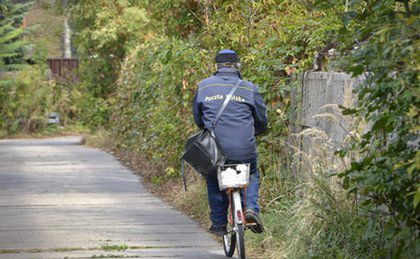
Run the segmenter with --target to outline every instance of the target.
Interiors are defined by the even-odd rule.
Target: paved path
[[[223,258],[220,244],[216,242],[195,222],[172,208],[150,193],[139,183],[138,178],[106,152],[78,145],[80,139],[76,137],[35,140],[0,140],[0,258],[53,258],[76,257],[83,258],[95,256],[121,256],[147,258]],[[111,250],[125,247],[125,251]]]

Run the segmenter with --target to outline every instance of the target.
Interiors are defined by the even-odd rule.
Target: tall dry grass
[[[339,158],[333,154],[337,146],[325,132],[314,128],[308,128],[297,134],[292,135],[287,145],[293,150],[292,166],[295,170],[277,171],[278,178],[283,180],[282,184],[272,184],[273,181],[261,181],[263,195],[269,193],[272,199],[264,204],[262,214],[266,227],[266,232],[262,235],[247,234],[247,246],[256,257],[267,258],[350,258],[371,256],[372,247],[377,245],[376,237],[364,237],[364,231],[367,226],[367,220],[358,209],[356,196],[350,194],[342,188],[342,183],[337,175],[349,166],[350,158]],[[327,113],[327,112],[316,116],[339,122],[339,113]],[[357,137],[357,130],[347,131],[349,138]],[[351,125],[355,125],[354,121],[350,121]],[[275,185],[278,189],[271,189]],[[347,138],[342,141],[347,143]],[[277,192],[277,196],[271,195]],[[334,108],[331,104],[329,108]]]

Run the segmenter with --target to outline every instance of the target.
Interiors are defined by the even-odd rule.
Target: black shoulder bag
[[[199,173],[205,176],[217,172],[217,167],[224,164],[226,160],[226,157],[223,153],[214,135],[214,129],[221,115],[227,106],[229,102],[241,83],[239,78],[231,91],[226,97],[215,118],[210,129],[206,129],[188,138],[188,139],[185,145],[185,150],[181,157],[181,171],[185,190],[187,190],[184,169],[184,161],[186,162]]]

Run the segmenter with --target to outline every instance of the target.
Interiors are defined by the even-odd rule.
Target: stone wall
[[[353,89],[363,81],[363,77],[353,78],[346,73],[330,72],[312,72],[301,75],[300,84],[302,88],[301,118],[302,126],[315,128],[325,132],[335,144],[341,143],[348,135],[349,126],[349,121],[344,118],[338,108],[338,106],[353,107],[354,103],[354,98],[352,93]]]

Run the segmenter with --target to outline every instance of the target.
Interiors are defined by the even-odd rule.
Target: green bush
[[[22,132],[31,133],[51,130],[46,127],[48,112],[59,112],[62,125],[73,121],[80,111],[79,104],[85,95],[83,88],[71,84],[59,83],[53,80],[48,80],[46,59],[47,55],[56,53],[60,47],[56,45],[60,42],[63,17],[55,16],[52,10],[45,10],[41,1],[34,5],[28,13],[25,12],[32,6],[32,2],[25,4],[11,4],[10,0],[0,2],[0,8],[5,16],[0,18],[0,131],[1,137]],[[26,15],[31,24],[25,31],[21,26],[23,15]],[[23,64],[25,59],[29,59],[36,64],[32,65]],[[11,69],[11,72],[2,73]]]
[[[119,80],[117,93],[112,102],[112,112],[111,127],[122,144],[146,154],[155,162],[172,167],[177,167],[179,155],[182,150],[182,143],[186,135],[191,134],[196,130],[192,124],[190,112],[191,100],[197,83],[206,73],[207,68],[211,68],[206,51],[198,49],[195,43],[172,39],[172,40],[163,37],[146,43],[137,48],[130,54],[121,71],[121,76]],[[209,66],[202,66],[204,62],[208,62]],[[173,78],[180,78],[175,82]]]
[[[366,228],[366,236],[378,235],[384,243],[374,251],[377,257],[390,256],[419,256],[420,188],[418,133],[419,117],[418,65],[416,62],[419,56],[416,46],[418,45],[419,11],[418,1],[403,0],[369,1],[356,0],[348,3],[346,10],[339,12],[342,24],[337,37],[341,44],[340,48],[344,51],[344,69],[354,76],[365,75],[366,81],[354,90],[358,100],[354,108],[346,107],[345,114],[363,118],[368,125],[360,138],[353,138],[352,145],[346,150],[339,153],[343,156],[350,153],[356,154],[356,158],[352,161],[351,166],[340,175],[343,179],[345,188],[360,196],[362,209],[370,211],[372,215],[369,219],[370,228]],[[327,1],[329,10],[336,5],[337,1]]]
[[[21,71],[11,74],[10,77],[0,81],[0,116],[2,119],[0,122],[0,128],[4,129],[9,133],[15,133],[20,130],[31,132],[41,129],[46,124],[47,114],[52,103],[51,96],[52,98],[51,90],[52,86],[50,82],[46,81],[44,71],[38,67],[30,67],[28,66]]]

